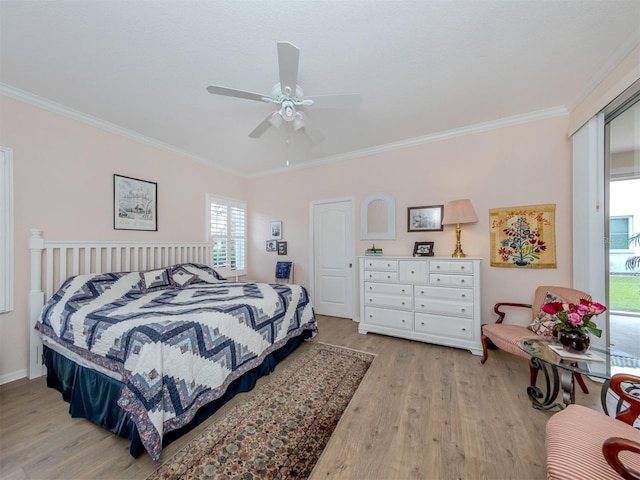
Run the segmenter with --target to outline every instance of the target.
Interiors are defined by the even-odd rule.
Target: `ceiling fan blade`
[[[313,144],[318,144],[322,142],[325,138],[321,131],[310,125],[309,119],[307,115],[302,115],[303,124],[301,128],[303,128],[307,136]]]
[[[313,101],[313,107],[322,108],[354,108],[359,106],[362,101],[361,96],[357,94],[337,94],[335,95],[324,95],[305,97],[305,100],[309,99]]]
[[[281,90],[284,94],[286,86],[290,88],[290,96],[293,97],[296,92],[297,81],[299,61],[299,49],[290,42],[278,42],[277,45],[279,68],[280,84]]]
[[[227,96],[259,101],[265,101],[264,98],[268,98],[269,96],[231,88],[213,85],[209,85],[207,88],[207,91],[212,94]]]
[[[271,112],[249,135],[250,138],[258,138],[264,134],[272,125],[271,121],[272,117],[278,112]]]

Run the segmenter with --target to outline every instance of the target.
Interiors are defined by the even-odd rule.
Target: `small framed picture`
[[[266,251],[269,252],[276,252],[277,250],[277,241],[275,240],[267,240],[266,243]]]
[[[287,255],[287,242],[285,241],[278,241],[277,244],[277,251],[278,255]]]
[[[444,205],[435,205],[431,206],[408,207],[408,232],[441,231],[443,231],[443,227],[442,222]]]
[[[114,173],[113,178],[114,185],[113,196],[114,205],[113,209],[114,213],[114,229],[123,230],[134,230],[157,231],[157,183],[115,174]]]
[[[434,256],[434,242],[415,242],[413,256]]]
[[[271,239],[273,240],[277,240],[282,239],[282,221],[274,221],[270,223]]]

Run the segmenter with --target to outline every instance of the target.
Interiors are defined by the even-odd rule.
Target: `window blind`
[[[212,255],[213,267],[224,276],[242,275],[246,274],[246,204],[238,201],[208,194],[207,200],[209,211],[209,241],[213,244]]]

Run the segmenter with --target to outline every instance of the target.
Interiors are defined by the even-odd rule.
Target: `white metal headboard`
[[[212,265],[212,243],[196,243],[96,242],[68,241],[45,241],[40,229],[32,229],[29,244],[31,256],[30,290],[29,294],[30,344],[29,379],[35,378],[44,374],[45,370],[42,364],[42,342],[34,328],[44,304],[70,276],[92,273],[104,273],[126,271],[140,271],[188,262]]]

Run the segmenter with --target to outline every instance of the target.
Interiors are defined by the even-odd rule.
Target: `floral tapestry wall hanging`
[[[556,268],[555,227],[555,204],[489,209],[490,241],[490,265],[497,267],[546,268]]]

